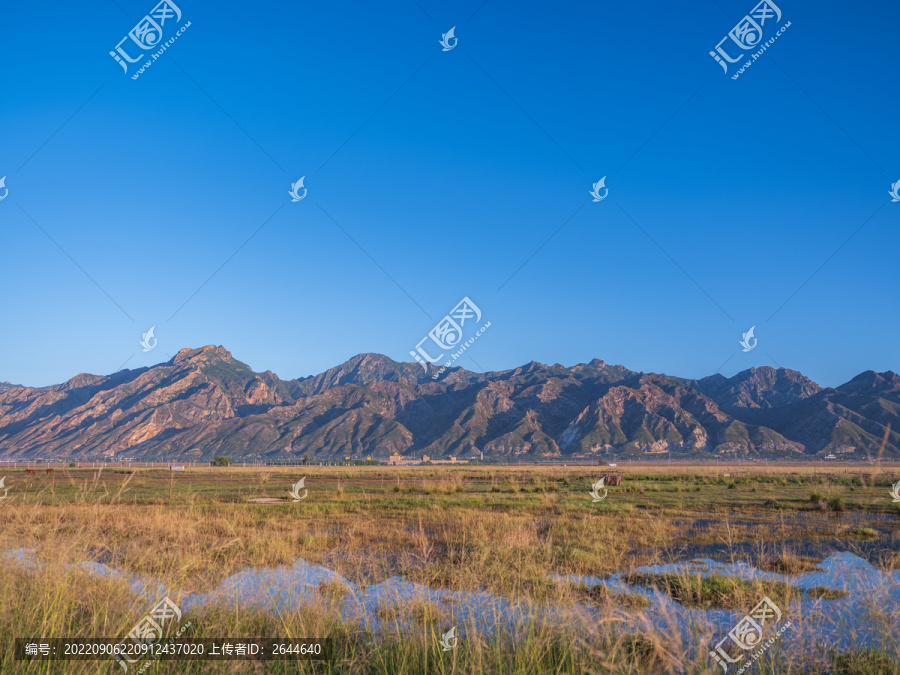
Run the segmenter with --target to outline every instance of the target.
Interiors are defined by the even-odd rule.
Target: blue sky
[[[0,302],[0,379],[37,386],[58,383],[82,371],[101,374],[160,363],[182,348],[221,343],[250,366],[289,378],[317,373],[362,352],[380,352],[400,361],[464,295],[476,302],[492,326],[470,349],[462,366],[496,371],[534,361],[570,365],[596,358],[640,370],[695,377],[777,363],[835,387],[863,370],[898,370],[900,206],[887,193],[900,176],[896,75],[900,5],[779,2],[785,32],[735,81],[708,54],[755,4],[741,0],[677,3],[544,2],[492,0],[219,4],[181,0],[182,21],[165,28],[165,40],[181,25],[192,25],[135,81],[108,54],[155,3],[136,0],[87,4],[16,3],[4,8],[0,45],[4,70],[0,128],[0,171],[10,192],[0,204],[0,244],[6,275]],[[758,346],[745,354],[737,341],[754,324]],[[609,195],[595,204],[587,192],[604,175]],[[303,175],[308,194],[293,204],[287,190]],[[154,325],[158,346],[145,354],[137,342]],[[458,44],[445,53],[438,41],[454,25]]]

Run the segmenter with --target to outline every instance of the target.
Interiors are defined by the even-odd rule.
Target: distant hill
[[[483,452],[486,459],[594,458],[647,458],[671,452],[672,458],[804,458],[834,453],[841,458],[875,457],[888,424],[892,428],[884,457],[900,457],[900,375],[868,371],[835,389],[824,388],[795,371],[765,367],[746,370],[730,378],[718,375],[695,380],[632,371],[597,360],[571,367],[532,362],[516,369],[478,374],[456,367],[435,381],[418,364],[397,362],[378,354],[361,354],[316,376],[284,381],[271,372],[256,373],[222,347],[208,346],[198,349],[182,349],[172,360],[154,367],[122,371],[106,377],[82,374],[58,386],[35,388],[0,383],[0,457],[207,459],[222,453],[238,460],[332,459],[352,455],[385,459],[390,454],[474,457]]]

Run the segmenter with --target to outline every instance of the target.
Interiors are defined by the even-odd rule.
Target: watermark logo
[[[607,497],[608,491],[605,487],[605,476],[604,476],[592,486],[591,494],[592,498],[592,503],[600,502]],[[604,494],[600,497],[599,492],[602,488]]]
[[[172,619],[179,623],[182,617],[182,613],[180,609],[167,595],[145,615],[129,632],[126,637],[133,642],[154,643],[162,639],[164,632],[163,625]],[[117,646],[122,648],[114,650],[114,658],[127,673],[129,663],[133,664],[139,661],[145,655],[141,650],[128,651],[128,642],[124,640]],[[179,631],[179,635],[191,624],[189,623]],[[153,661],[144,664],[145,668]]]
[[[6,175],[0,181],[0,187],[3,191],[2,196],[0,196],[0,202],[7,197],[9,192],[8,187],[7,189],[5,185]],[[897,182],[900,184],[900,181]]]
[[[427,374],[428,368],[428,363],[438,364],[445,355],[445,351],[460,347],[431,379],[436,379],[441,374],[490,326],[490,322],[486,322],[473,336],[463,343],[462,340],[467,320],[471,324],[478,323],[481,319],[482,313],[479,307],[466,296],[417,344],[414,351],[410,351],[410,355],[422,366]],[[431,356],[422,345],[429,339],[443,351],[437,356]]]
[[[900,179],[891,186],[891,191],[889,191],[889,195],[892,197],[892,202],[896,202],[900,201]],[[0,180],[0,188],[4,184]]]
[[[900,480],[894,484],[889,492],[892,497],[892,502],[900,502]],[[0,487],[2,487],[2,480],[0,480]]]
[[[770,0],[762,0],[730,30],[726,36],[716,45],[715,50],[708,52],[722,68],[724,73],[728,74],[728,64],[736,63],[745,58],[745,51],[759,49],[751,55],[751,60],[747,61],[731,79],[736,79],[748,67],[779,37],[790,24],[790,21],[780,27],[773,37],[764,42],[764,37],[766,33],[771,31],[782,20],[782,13],[779,7]],[[735,52],[736,56],[730,54]]]
[[[175,31],[175,26],[181,22],[182,13],[179,7],[170,0],[162,0],[130,30],[126,36],[116,45],[115,50],[108,52],[122,68],[125,74],[129,74],[129,64],[135,64],[147,57],[146,51],[156,50],[132,78],[136,79],[191,25],[189,21]],[[164,41],[165,33],[174,34],[169,40]]]
[[[743,348],[742,352],[749,352],[757,346],[758,340],[754,335],[755,326],[752,326],[750,330],[742,334],[742,340],[738,342]]]
[[[455,30],[455,26],[444,34],[443,33],[440,42],[443,48],[442,51],[446,52],[452,50],[457,45],[458,41],[454,34]]]
[[[4,482],[5,480],[5,476],[2,478],[0,478],[0,489],[3,489],[4,491],[2,496],[0,496],[0,501],[1,501],[6,498],[8,492],[8,488],[5,488]]]
[[[606,175],[597,182],[592,185],[592,189],[589,193],[593,198],[592,202],[599,202],[605,199],[608,195],[609,190],[605,187],[605,183]],[[604,189],[604,193],[601,196],[599,192],[601,188]]]
[[[767,623],[775,624],[782,619],[782,612],[767,595],[746,615],[732,628],[726,636],[716,644],[716,650],[708,652],[723,669],[727,673],[729,664],[734,664],[739,662],[744,658],[745,654],[738,652],[736,657],[732,657],[722,646],[728,639],[744,651],[750,651],[762,646],[737,673],[741,673],[762,655],[791,624],[790,620],[771,638],[763,646],[762,641],[764,629]]]
[[[154,335],[155,326],[152,326],[147,332],[142,334],[142,340],[138,342],[143,348],[142,352],[148,352],[153,350],[157,346],[158,340]]]
[[[291,189],[288,194],[292,197],[292,202],[298,202],[305,198],[307,191],[303,183],[305,176],[303,177],[291,185]],[[300,188],[304,188],[302,194],[299,193]]]
[[[292,490],[289,493],[293,499],[294,503],[301,501],[307,497],[308,493],[308,489],[305,489],[305,475],[297,483],[292,486]],[[299,496],[300,489],[304,491],[303,496]]]
[[[456,26],[455,26],[449,30],[441,36],[440,42],[442,47],[443,47],[442,52],[448,52],[455,47],[457,42],[459,42],[459,38],[452,33],[456,30]],[[450,40],[454,40],[451,44]]]
[[[458,642],[458,638],[456,635],[456,628],[454,625],[450,630],[443,634],[441,639],[440,644],[444,652],[450,651],[456,648]]]

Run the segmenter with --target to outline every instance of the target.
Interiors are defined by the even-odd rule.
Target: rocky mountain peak
[[[858,375],[848,382],[838,387],[839,391],[846,392],[876,394],[891,394],[895,397],[900,394],[900,375],[889,370],[881,373],[872,370],[868,370]]]
[[[820,392],[822,387],[797,371],[781,368],[776,369],[769,366],[762,366],[741,371],[729,379],[717,374],[694,382],[698,389],[711,398],[719,405],[726,408],[773,408],[796,402],[810,397]]]
[[[184,348],[179,350],[173,359],[172,363],[178,365],[190,361],[207,361],[218,358],[222,360],[233,361],[234,359],[231,353],[222,346],[208,345],[194,349],[188,348]]]

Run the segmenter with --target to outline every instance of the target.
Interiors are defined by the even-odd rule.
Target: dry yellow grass
[[[686,645],[650,621],[641,602],[596,591],[590,616],[583,609],[585,593],[576,586],[551,581],[551,575],[599,576],[673,559],[684,546],[718,545],[790,574],[815,564],[789,549],[792,539],[838,537],[848,527],[810,505],[811,491],[842,497],[849,513],[889,518],[897,511],[882,494],[891,474],[879,475],[868,466],[801,466],[639,464],[618,466],[629,475],[601,504],[592,504],[588,488],[607,467],[323,467],[199,469],[176,475],[162,470],[64,470],[39,480],[9,471],[10,496],[0,507],[0,552],[32,548],[45,567],[27,572],[5,562],[0,579],[0,629],[5,637],[2,672],[25,672],[8,651],[13,636],[113,637],[123,635],[140,616],[140,602],[123,583],[63,570],[63,565],[89,560],[157,580],[180,593],[207,592],[244,568],[288,565],[299,559],[325,566],[362,587],[398,576],[434,589],[490,592],[533,609],[562,608],[552,621],[533,621],[513,644],[504,635],[472,637],[463,652],[442,653],[434,644],[452,608],[425,603],[379,607],[384,625],[377,637],[340,618],[339,608],[346,591],[331,583],[321,588],[321,601],[283,616],[233,607],[205,610],[194,622],[197,638],[233,635],[335,637],[339,654],[331,664],[267,662],[247,665],[195,662],[160,664],[168,672],[287,672],[288,666],[318,672],[448,672],[678,672],[690,665],[691,672],[713,672],[711,660],[684,662]],[[257,497],[288,498],[289,486],[305,475],[309,496],[299,504],[249,504]],[[47,672],[96,672],[93,662],[56,662]],[[900,539],[895,515],[884,543],[897,550]],[[781,665],[789,672],[803,663],[787,658]],[[410,632],[408,619],[420,628]]]

